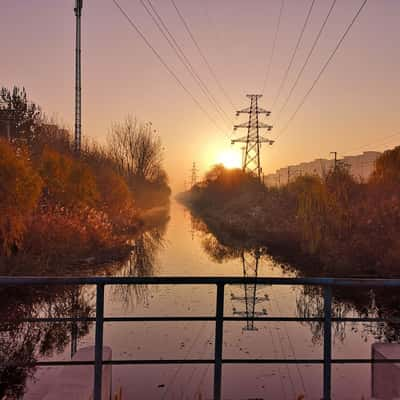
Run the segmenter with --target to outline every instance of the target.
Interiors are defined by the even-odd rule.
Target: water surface
[[[114,275],[199,276],[294,276],[302,272],[279,264],[270,257],[267,249],[223,245],[210,233],[202,222],[195,220],[182,205],[171,203],[171,220],[166,225],[149,230],[134,241],[135,247],[130,260],[126,264],[113,266],[102,273]],[[171,358],[213,358],[214,344],[214,324],[209,322],[145,323],[105,323],[104,344],[111,346],[114,359]],[[224,358],[266,358],[303,359],[322,358],[321,326],[317,324],[285,322],[273,323],[254,322],[250,321],[226,322],[224,326]],[[322,391],[322,366],[318,365],[223,365],[223,399],[295,399],[302,394],[308,399],[320,399]],[[106,288],[105,316],[150,315],[154,316],[181,315],[215,315],[216,288],[212,286],[158,286],[137,287],[120,286]],[[163,366],[113,366],[113,383],[115,390],[122,386],[124,399],[187,399],[212,397],[213,367],[205,365],[169,365]],[[225,293],[225,314],[240,316],[258,315],[283,316],[319,316],[323,305],[320,294],[311,288],[284,286],[266,286],[260,287],[227,286]],[[379,327],[363,324],[338,324],[334,330],[333,358],[370,358],[371,345],[378,340],[387,339]],[[333,365],[333,397],[337,399],[370,399],[371,373],[368,365]],[[70,359],[72,337],[77,337],[77,348],[93,344],[93,326],[80,326],[79,334],[71,335],[74,327],[64,327],[65,341],[39,357],[43,359]],[[93,314],[94,305],[93,288],[81,288],[77,294],[83,315]],[[335,302],[335,312],[344,315],[358,315],[361,310],[344,295]],[[37,369],[34,374],[36,383],[29,379],[28,390],[34,390],[46,375],[58,373],[58,367]],[[375,313],[369,293],[361,293],[366,313]],[[65,298],[72,299],[70,292]]]

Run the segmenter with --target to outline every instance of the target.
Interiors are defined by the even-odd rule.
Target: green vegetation
[[[368,182],[357,182],[349,173],[347,168],[340,164],[323,178],[316,176],[300,176],[288,185],[278,188],[266,188],[253,177],[246,174],[239,170],[228,170],[221,166],[216,166],[205,176],[204,180],[189,191],[180,195],[180,199],[191,207],[194,213],[204,220],[211,231],[219,237],[230,236],[230,240],[234,239],[268,247],[270,253],[280,258],[310,266],[309,273],[316,274],[326,273],[360,275],[370,274],[379,275],[393,275],[398,273],[400,262],[400,146],[385,152],[376,162],[375,170]]]
[[[14,88],[11,92],[3,87],[0,92],[1,104],[0,147],[0,270],[4,273],[57,273],[68,272],[54,266],[80,265],[83,260],[92,259],[96,262],[126,255],[129,250],[127,239],[137,232],[143,224],[143,216],[148,208],[164,207],[168,204],[170,191],[166,174],[162,167],[162,148],[159,138],[149,125],[141,124],[128,118],[123,124],[113,126],[109,135],[107,146],[85,143],[80,154],[74,152],[71,137],[68,131],[47,120],[38,106],[28,101],[25,90]]]

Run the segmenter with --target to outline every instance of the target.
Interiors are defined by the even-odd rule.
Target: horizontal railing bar
[[[138,360],[120,359],[122,360],[104,360],[102,365],[132,365],[139,364],[137,365],[148,364],[213,364],[215,360],[207,359],[174,359],[168,360],[160,359]],[[1,366],[4,367],[17,367],[30,366],[34,367],[61,366],[80,366],[85,365],[94,366],[94,360],[92,361],[40,361],[22,364],[18,363],[10,363]]]
[[[323,364],[324,360],[322,359],[300,359],[295,359],[223,359],[222,363],[239,364],[255,363],[266,364]],[[330,363],[343,364],[376,364],[399,363],[400,359],[332,359]]]
[[[204,321],[215,321],[216,317],[200,316],[175,316],[169,317],[159,316],[153,317],[142,316],[138,317],[105,317],[103,322],[174,322],[185,321],[189,322]],[[79,317],[75,318],[71,317],[57,317],[53,318],[47,317],[41,317],[39,318],[26,318],[17,320],[7,319],[0,319],[0,322],[37,323],[46,323],[79,322],[95,322],[97,317]],[[252,321],[257,322],[323,322],[323,317],[255,317],[250,319]],[[331,322],[385,322],[400,323],[400,318],[393,318],[353,317],[334,317]],[[248,321],[249,318],[243,317],[224,317],[223,320],[229,322],[239,322]]]
[[[376,287],[400,287],[400,279],[366,278],[339,278],[317,277],[283,278],[285,277],[260,277],[256,278],[244,277],[169,277],[165,276],[159,277],[39,277],[35,276],[17,277],[4,276],[0,278],[0,286],[53,285],[95,285],[99,284],[108,285],[150,284],[159,285],[188,285],[192,284],[199,285],[256,283],[260,285],[305,285],[328,286],[353,286]]]
[[[214,360],[210,359],[151,359],[147,360],[143,359],[138,360],[126,359],[121,359],[117,360],[107,360],[103,361],[103,365],[143,365],[186,364],[214,364]],[[229,359],[222,359],[222,363],[227,364],[323,364],[323,359],[257,359],[259,358],[251,359]],[[52,366],[69,366],[94,365],[94,361],[39,361],[25,364],[13,363],[3,365],[3,367],[10,367],[33,366],[37,367]],[[381,364],[400,363],[400,359],[357,359],[332,359],[330,363],[341,364]]]
[[[393,359],[358,359],[354,358],[356,359],[332,359],[331,363],[342,364],[379,364],[384,363],[382,364],[391,363],[400,363],[400,359],[397,358]]]
[[[215,321],[216,317],[198,316],[191,317],[187,316],[178,316],[174,317],[105,317],[103,322],[174,322],[187,321],[185,322],[208,321]]]
[[[11,319],[0,319],[0,323],[8,322],[27,323],[51,323],[56,322],[54,323],[71,322],[95,322],[97,318],[93,317],[76,317],[78,318],[70,317],[57,317],[53,318],[47,317],[40,317],[38,318],[27,318],[15,320]]]

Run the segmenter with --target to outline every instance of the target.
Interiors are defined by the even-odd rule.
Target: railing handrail
[[[0,286],[9,286],[16,285],[20,286],[33,285],[110,285],[151,284],[195,285],[236,284],[241,284],[245,283],[249,284],[256,283],[262,285],[301,285],[324,286],[348,286],[379,287],[383,286],[395,287],[400,286],[400,278],[340,278],[318,277],[257,277],[257,278],[233,276],[190,276],[186,277],[178,276],[170,276],[128,277],[124,276],[102,277],[86,277],[72,276],[64,277],[42,276],[0,276]]]
[[[279,363],[284,361],[288,363],[323,363],[323,398],[327,400],[331,399],[331,363],[368,363],[373,364],[387,360],[357,359],[332,359],[332,335],[331,328],[332,322],[349,320],[354,322],[387,320],[380,318],[339,318],[332,315],[332,286],[381,287],[400,287],[400,279],[368,278],[288,277],[259,277],[255,278],[245,277],[211,276],[199,277],[166,276],[150,277],[71,277],[3,276],[0,280],[0,286],[65,285],[96,285],[96,317],[86,319],[96,321],[95,330],[95,356],[94,361],[87,364],[94,364],[94,386],[93,399],[102,400],[102,366],[108,364],[134,364],[141,363],[146,364],[187,363],[214,363],[214,400],[221,400],[222,363]],[[224,289],[226,285],[245,284],[243,283],[263,285],[308,285],[319,286],[323,288],[324,309],[322,316],[307,318],[279,317],[253,317],[253,321],[300,321],[311,320],[323,322],[324,336],[323,344],[324,348],[323,359],[296,360],[264,359],[224,359],[223,354],[223,322],[230,320],[244,320],[244,318],[234,318],[224,316]],[[200,319],[215,322],[215,333],[214,356],[213,360],[202,360],[198,359],[184,360],[125,360],[103,361],[103,326],[105,322],[139,321],[162,321],[183,320],[194,321]],[[188,317],[104,317],[104,289],[106,285],[132,285],[216,285],[217,289],[216,298],[216,308],[214,316]],[[45,318],[37,318],[37,322],[47,322],[51,320],[68,320],[72,318]],[[38,362],[37,365],[43,364],[56,365],[60,362]],[[393,359],[386,362],[400,362]]]

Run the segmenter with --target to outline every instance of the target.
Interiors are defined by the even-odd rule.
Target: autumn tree
[[[128,209],[133,208],[133,203],[134,203],[132,194],[124,179],[110,168],[102,168],[97,171],[96,177],[98,190],[100,195],[100,205],[103,210],[105,210],[110,217],[116,216],[123,213]]]
[[[41,158],[40,173],[44,182],[46,199],[54,204],[70,207],[76,207],[95,206],[98,199],[98,193],[95,176],[91,168],[82,161],[69,157],[49,148],[45,148]]]
[[[42,188],[42,181],[39,176],[33,169],[25,152],[21,150],[17,152],[11,145],[0,139],[0,253],[8,255],[15,249],[19,247],[24,233],[26,229],[26,219],[34,210],[37,204]]]
[[[374,183],[392,184],[399,185],[400,183],[400,146],[398,146],[393,149],[385,151],[375,162],[375,168],[372,175],[371,180]]]
[[[320,177],[307,175],[296,178],[294,182],[290,184],[289,190],[295,194],[298,202],[297,216],[299,229],[302,239],[302,246],[307,252],[314,253],[319,250],[323,241],[327,227],[328,196],[326,187]]]
[[[14,87],[11,91],[3,86],[0,91],[0,112],[2,115],[0,129],[0,135],[5,136],[11,135],[8,139],[12,141],[18,141],[26,144],[30,144],[34,141],[36,134],[36,128],[41,118],[41,110],[35,103],[28,101],[25,88]]]

